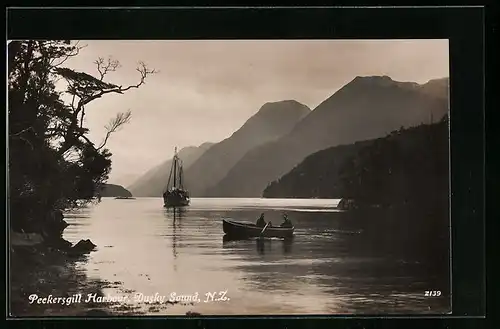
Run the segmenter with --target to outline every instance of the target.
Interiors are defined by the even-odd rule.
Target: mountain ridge
[[[216,197],[259,197],[268,184],[285,174],[310,154],[329,147],[377,138],[385,135],[396,129],[413,126],[431,121],[433,116],[438,117],[448,112],[448,94],[442,95],[442,90],[435,91],[434,82],[422,84],[395,81],[386,76],[376,76],[362,77],[358,76],[325,100],[293,127],[290,132],[277,140],[257,147],[249,151],[228,173],[217,185],[208,190],[207,196]],[[447,82],[448,78],[440,79]],[[434,92],[428,92],[431,88]]]
[[[355,142],[354,144],[334,146],[314,153],[308,156],[300,163],[287,173],[267,186],[263,193],[264,198],[333,198],[356,197],[347,193],[342,181],[356,181],[355,172],[352,168],[354,163],[357,167],[362,167],[364,163],[357,160],[362,159],[366,160],[368,151],[380,158],[380,154],[375,152],[377,144],[384,143],[388,145],[393,142],[394,149],[390,151],[387,147],[384,152],[392,151],[392,154],[400,157],[399,162],[393,165],[399,165],[399,169],[405,169],[401,164],[401,153],[409,154],[408,149],[426,148],[432,148],[431,142],[436,132],[443,136],[443,129],[447,124],[448,116],[446,115],[435,123],[428,125],[427,124],[391,132],[389,135],[375,139]],[[434,143],[440,143],[440,149],[444,150],[442,138],[434,138]],[[343,177],[343,171],[350,171],[350,178]],[[400,181],[407,180],[404,176],[398,175]],[[392,162],[386,160],[384,165],[388,166]],[[396,177],[395,169],[392,174]],[[433,162],[430,158],[426,162]],[[429,138],[425,139],[427,133]]]
[[[218,183],[237,162],[250,150],[258,146],[278,138],[287,133],[299,121],[310,112],[309,107],[294,100],[285,100],[287,101],[268,102],[261,106],[258,111],[247,120],[239,129],[232,133],[229,137],[214,145],[206,152],[190,167],[185,171],[185,177],[186,185],[192,196],[202,196],[206,195],[206,190],[213,185]]]

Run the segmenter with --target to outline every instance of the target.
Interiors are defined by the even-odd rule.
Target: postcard
[[[10,218],[10,314],[15,317],[33,316],[218,315],[340,315],[449,314],[452,310],[451,300],[449,88],[449,43],[447,39],[215,40],[13,40],[8,43],[8,118]]]

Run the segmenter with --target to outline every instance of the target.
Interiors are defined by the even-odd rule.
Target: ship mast
[[[182,180],[183,172],[182,163],[182,162],[179,158],[179,188],[182,189],[183,189]]]
[[[173,188],[176,188],[177,186],[177,162],[178,158],[177,153],[177,147],[175,147],[174,154],[174,161],[173,165],[174,175]]]

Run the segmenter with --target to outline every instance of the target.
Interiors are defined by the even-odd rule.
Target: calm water
[[[65,231],[65,238],[72,242],[90,238],[99,248],[79,264],[90,277],[114,282],[118,285],[104,291],[111,296],[129,296],[128,304],[136,306],[143,314],[185,314],[188,310],[205,314],[273,314],[446,313],[450,311],[448,297],[425,297],[423,291],[442,288],[433,286],[432,279],[419,261],[386,254],[365,243],[366,221],[353,219],[333,208],[339,200],[221,199],[193,199],[190,207],[181,213],[164,210],[161,198],[139,198],[135,200],[119,200],[104,198],[101,203],[66,215],[69,226]],[[222,217],[245,221],[254,221],[262,211],[276,225],[280,224],[283,211],[287,212],[297,229],[293,241],[270,240],[260,243],[255,240],[239,241],[223,241]],[[201,302],[160,305],[135,300],[137,294],[166,296],[167,300],[173,292],[179,295],[191,295],[198,292]],[[205,302],[207,292],[222,292],[230,300]]]

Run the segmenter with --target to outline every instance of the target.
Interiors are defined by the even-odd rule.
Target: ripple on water
[[[415,262],[410,259],[387,259],[370,246],[363,248],[359,244],[363,235],[362,225],[353,228],[354,223],[344,220],[331,200],[202,199],[193,198],[191,207],[175,215],[162,207],[161,198],[138,198],[132,202],[104,198],[102,204],[66,214],[70,225],[63,235],[71,241],[88,238],[101,247],[80,265],[90,276],[113,282],[121,282],[118,287],[110,288],[115,294],[158,293],[167,295],[171,292],[216,291],[226,290],[231,299],[229,303],[203,303],[199,305],[170,305],[164,308],[144,304],[138,305],[137,312],[141,314],[185,314],[188,310],[205,314],[238,314],[287,313],[306,314],[328,312],[382,313],[408,311],[425,312],[430,306],[434,312],[448,313],[449,303],[446,298],[429,301],[414,293],[421,287],[412,283],[431,284],[426,276],[415,271]],[[262,210],[273,223],[281,219],[281,212],[286,211],[293,220],[296,230],[295,238],[289,243],[279,240],[272,240],[259,245],[255,240],[223,242],[221,218],[234,218],[240,221],[253,221]]]

